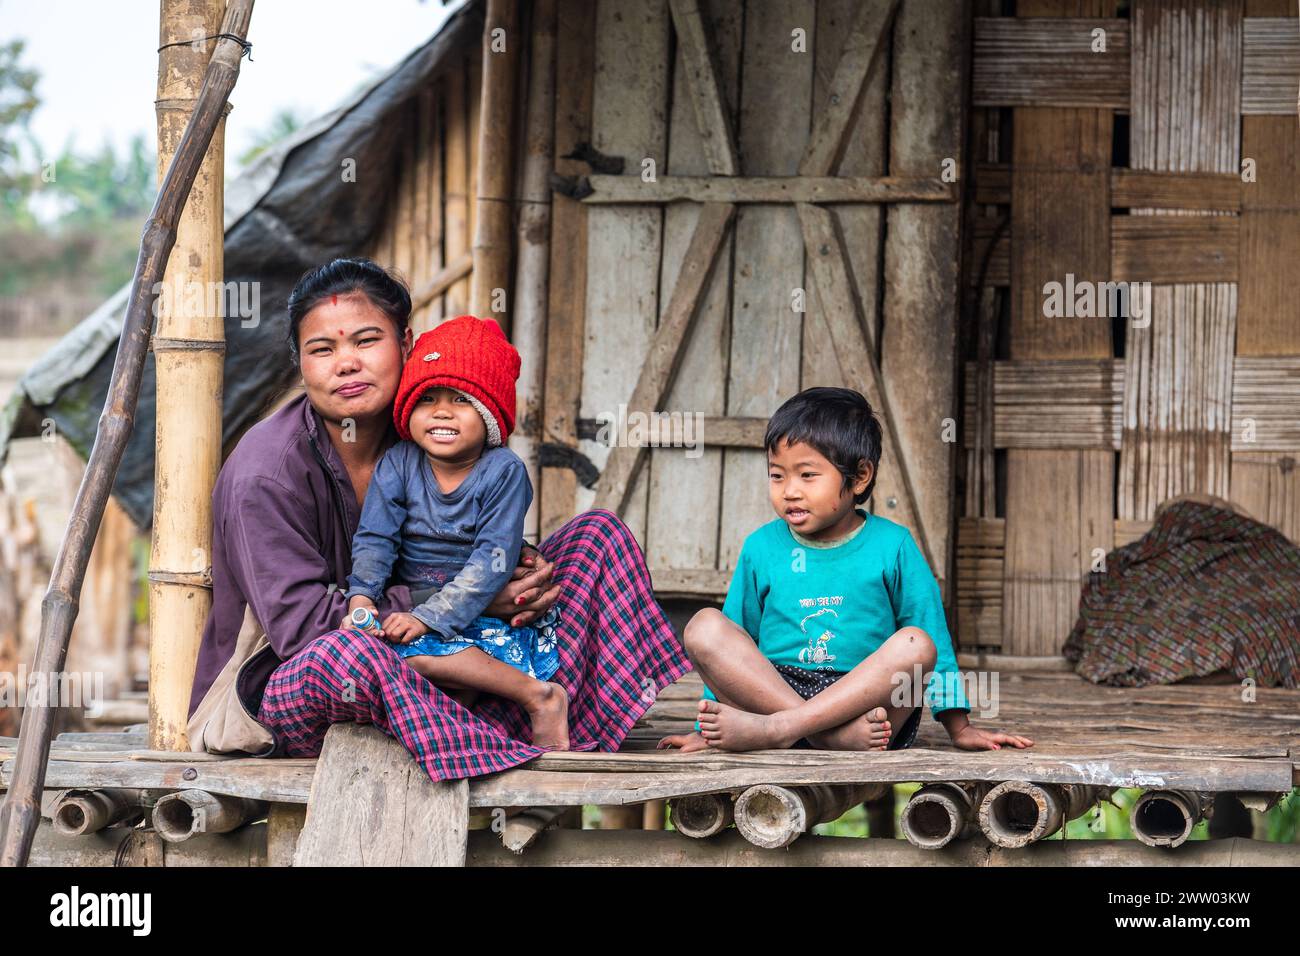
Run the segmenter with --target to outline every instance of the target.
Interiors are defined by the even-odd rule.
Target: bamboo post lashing
[[[979,803],[978,814],[979,826],[991,843],[1006,848],[1019,848],[1051,836],[1108,794],[1104,788],[1085,785],[1054,785],[1012,780],[1001,783],[990,790]]]
[[[509,337],[511,331],[507,296],[511,253],[511,197],[514,149],[512,138],[516,79],[522,42],[517,0],[488,0],[483,40],[482,78],[478,135],[477,180],[470,299],[470,309],[474,314],[495,319]]]
[[[62,669],[92,546],[133,424],[158,292],[175,241],[178,221],[209,145],[221,121],[227,99],[236,82],[254,0],[231,0],[221,25],[221,34],[208,64],[199,98],[145,225],[104,411],[42,606],[42,623],[32,672],[52,675]],[[41,701],[25,708],[9,794],[0,813],[0,866],[21,866],[27,861],[40,816],[39,796],[44,784],[56,702]]]
[[[733,823],[733,800],[731,794],[723,792],[692,795],[673,800],[670,804],[670,818],[674,829],[686,836],[696,840],[716,835]]]
[[[539,457],[542,438],[542,408],[548,298],[551,223],[550,176],[553,166],[554,140],[556,24],[556,0],[537,0],[532,9],[531,44],[520,195],[521,203],[517,236],[517,256],[510,338],[522,357],[522,369],[517,385],[517,426],[510,445],[525,463],[533,488],[541,488]],[[524,539],[535,543],[540,540],[540,495],[535,494],[525,517]]]
[[[191,789],[168,794],[159,799],[152,809],[151,820],[154,830],[168,843],[180,843],[202,833],[228,833],[248,823],[267,818],[270,805],[264,801],[207,792],[202,790]]]
[[[736,826],[745,839],[756,846],[771,849],[786,847],[814,825],[836,820],[851,808],[879,794],[888,785],[876,784],[822,784],[794,787],[761,784],[749,788],[740,795],[733,808]]]
[[[142,800],[143,791],[128,789],[67,790],[57,797],[49,813],[56,833],[71,836],[84,836],[117,824],[133,825],[145,816],[146,809]]]
[[[901,813],[899,825],[905,838],[914,846],[929,849],[938,849],[964,836],[974,828],[975,809],[987,788],[969,789],[955,783],[944,782],[924,786],[913,795]]]
[[[1155,847],[1178,847],[1186,841],[1197,824],[1210,816],[1213,806],[1213,795],[1198,792],[1165,790],[1148,790],[1139,797],[1130,810],[1130,827],[1135,837],[1145,845]]]
[[[175,254],[168,259],[156,328],[151,342],[156,364],[156,418],[154,503],[149,574],[149,737],[151,750],[188,751],[186,726],[197,657],[211,602],[212,491],[220,465],[224,342],[223,240],[224,114],[219,120],[176,228]],[[158,177],[163,180],[199,95],[211,42],[186,42],[219,33],[225,0],[163,0],[160,15],[157,115]]]

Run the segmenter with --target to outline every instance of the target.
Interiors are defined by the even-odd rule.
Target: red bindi
[[[336,294],[331,296],[331,299],[332,305],[337,305],[337,296]]]

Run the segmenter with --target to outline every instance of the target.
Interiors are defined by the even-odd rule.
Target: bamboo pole
[[[174,254],[169,258],[152,346],[156,362],[155,491],[149,583],[150,648],[149,711],[150,749],[189,751],[186,723],[201,635],[211,607],[212,491],[221,462],[224,325],[218,304],[223,304],[223,204],[224,118],[219,121],[177,226]],[[213,42],[183,42],[219,33],[225,0],[162,0],[156,110],[159,180],[163,179],[195,105]]]
[[[518,252],[510,335],[522,358],[522,369],[517,385],[517,427],[509,444],[525,463],[533,488],[540,488],[540,447],[542,440],[542,406],[549,277],[551,211],[549,178],[553,168],[555,97],[556,0],[539,0],[533,5],[521,193],[522,200],[517,237]],[[539,496],[535,494],[525,517],[524,538],[536,544],[540,539]]]
[[[1031,783],[1026,781],[1005,781],[988,791],[978,806],[978,820],[980,828],[991,843],[1004,848],[1020,848],[1049,837],[1089,809],[1100,799],[1106,799],[1110,792],[1109,788],[1088,785]]]
[[[55,830],[62,835],[73,836],[82,836],[102,830],[115,824],[133,825],[147,813],[142,798],[145,791],[128,789],[67,790],[59,796],[51,810],[50,814]]]
[[[820,784],[792,787],[762,784],[747,788],[736,801],[733,810],[736,827],[749,843],[767,849],[776,849],[788,846],[814,825],[835,820],[857,805],[880,795],[887,784]]]
[[[263,801],[192,789],[168,794],[159,799],[152,810],[151,821],[156,832],[169,843],[180,843],[202,833],[227,833],[256,820],[265,819],[269,812],[269,804]]]
[[[254,0],[230,0],[220,31],[235,38],[219,40],[208,65],[200,96],[144,229],[105,407],[99,422],[96,437],[42,605],[42,624],[33,667],[36,674],[53,674],[62,670],[90,552],[133,424],[159,284],[176,239],[177,223],[236,80]],[[40,794],[44,783],[56,702],[43,701],[25,708],[9,794],[0,813],[0,866],[25,866],[40,817]]]
[[[512,138],[513,112],[519,56],[522,43],[517,0],[489,0],[483,39],[483,60],[477,163],[477,184],[470,309],[474,314],[495,319],[508,336],[511,330],[506,299],[509,284],[512,169],[514,152]]]
[[[1188,840],[1194,827],[1212,814],[1213,796],[1206,793],[1170,790],[1148,790],[1141,795],[1130,810],[1130,827],[1135,837],[1145,845],[1153,847],[1178,847]]]

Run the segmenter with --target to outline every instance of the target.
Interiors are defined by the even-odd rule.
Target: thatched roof
[[[472,0],[449,17],[438,33],[374,83],[275,146],[225,188],[225,282],[258,282],[259,317],[256,326],[247,328],[238,314],[225,318],[226,353],[224,366],[223,443],[240,434],[295,378],[287,347],[287,294],[304,271],[331,258],[363,252],[382,217],[403,130],[399,111],[438,75],[461,64],[463,52],[480,44],[484,17],[483,0]],[[0,416],[0,463],[12,438],[37,436],[48,418],[84,459],[89,455],[108,390],[129,289],[125,286],[73,329],[27,371]],[[155,372],[152,352],[146,362],[134,427],[114,485],[114,495],[142,529],[152,524],[155,424]],[[356,181],[343,181],[342,162],[355,159]]]

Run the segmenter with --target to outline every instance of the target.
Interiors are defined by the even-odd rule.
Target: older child
[[[962,692],[938,586],[907,529],[857,507],[871,498],[881,452],[881,431],[868,402],[860,393],[844,388],[811,388],[790,399],[772,416],[766,434],[770,499],[778,517],[746,538],[722,611],[707,608],[693,617],[684,631],[684,647],[706,686],[695,734],[666,736],[658,746],[695,750],[708,747],[736,751],[788,748],[802,743],[823,749],[862,750],[902,749],[913,744],[921,717],[921,690],[909,686],[915,668],[934,673],[926,697],[957,747],[970,750],[1033,746],[1030,738],[973,728],[966,717],[969,705]]]
[[[402,440],[390,449],[375,467],[353,543],[352,572],[348,579],[349,616],[340,627],[351,628],[350,613],[360,607],[371,608],[392,580],[409,585],[415,606],[409,613],[388,614],[378,631],[414,669],[467,706],[481,691],[516,701],[530,714],[534,746],[568,749],[567,693],[550,679],[560,663],[555,642],[555,607],[534,626],[516,627],[482,613],[511,576],[521,549],[524,517],[533,495],[523,460],[502,445],[514,426],[516,385],[521,359],[495,322],[460,315],[419,337],[404,368],[394,406],[394,421]]]

